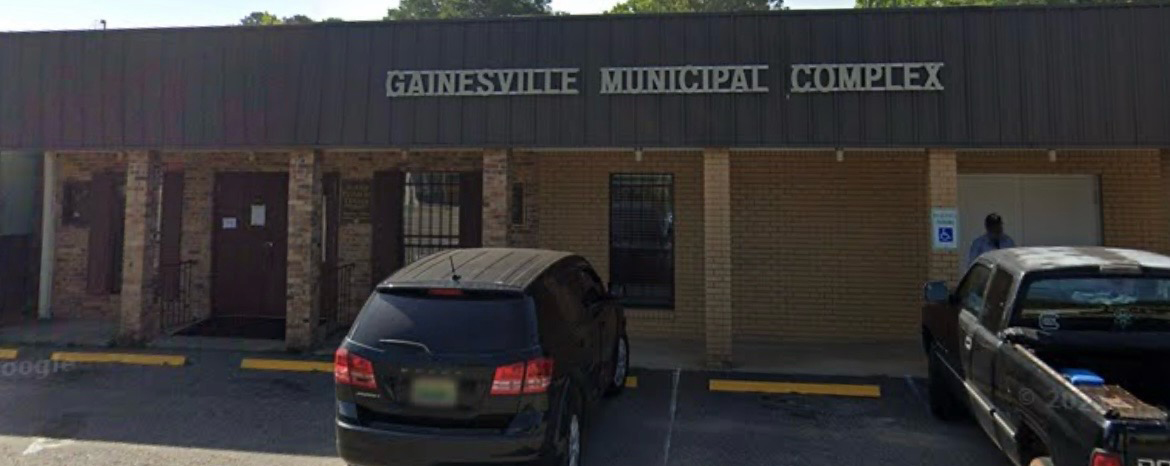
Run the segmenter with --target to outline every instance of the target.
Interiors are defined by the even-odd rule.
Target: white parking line
[[[671,443],[676,416],[677,406],[677,396],[681,369],[676,369],[673,374],[671,403],[670,410],[670,421],[664,447],[664,457],[663,464],[667,465],[669,462]]]

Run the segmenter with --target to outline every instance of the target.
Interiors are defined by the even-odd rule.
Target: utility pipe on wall
[[[43,157],[43,168],[42,183],[43,187],[40,270],[38,296],[38,318],[43,319],[48,319],[52,317],[51,306],[55,259],[55,236],[57,213],[55,194],[57,190],[57,183],[55,156],[53,152],[44,152]]]

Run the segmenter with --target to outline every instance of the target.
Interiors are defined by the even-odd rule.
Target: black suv
[[[602,395],[616,393],[624,389],[629,357],[625,315],[618,301],[619,293],[607,293],[592,267],[580,256],[540,249],[457,249],[433,254],[400,270],[376,287],[335,356],[337,448],[341,457],[350,464],[367,465],[526,463],[575,466],[581,464],[583,422],[589,410]]]

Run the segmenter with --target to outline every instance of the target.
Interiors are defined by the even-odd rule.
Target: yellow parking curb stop
[[[637,376],[627,376],[626,379],[626,388],[637,388],[638,386],[638,380]]]
[[[173,366],[183,366],[186,362],[186,356],[176,355],[118,353],[73,352],[53,352],[50,359],[54,361],[85,363],[114,363],[140,365]]]
[[[333,372],[333,363],[329,362],[315,361],[302,361],[296,360],[274,359],[244,358],[241,363],[241,368],[246,369],[284,371],[315,372]]]
[[[19,350],[11,348],[0,348],[0,360],[7,360],[16,359],[18,355]]]
[[[709,383],[709,390],[715,392],[765,393],[776,394],[826,395],[877,398],[881,396],[880,386],[875,385],[851,384],[811,383],[777,382],[753,381],[711,379]]]

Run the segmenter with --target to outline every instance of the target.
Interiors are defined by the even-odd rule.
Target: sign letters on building
[[[387,72],[385,85],[387,97],[497,96],[542,95],[579,95],[579,68],[534,68],[528,69],[414,70],[392,70]],[[766,93],[770,91],[764,73],[769,70],[769,65],[748,65],[628,67],[604,67],[599,70],[600,94],[607,95]],[[863,91],[940,91],[944,89],[939,74],[944,64],[935,62],[916,63],[804,64],[792,65],[789,75],[791,93],[821,93]]]
[[[943,87],[938,74],[944,63],[871,63],[869,64],[798,64],[792,66],[790,75],[791,93],[867,91],[942,91]]]

